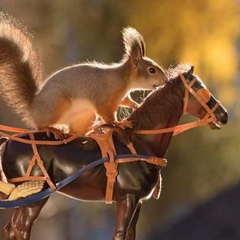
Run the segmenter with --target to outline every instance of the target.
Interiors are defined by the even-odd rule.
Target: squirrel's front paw
[[[58,140],[59,139],[64,139],[65,137],[65,136],[64,132],[59,129],[52,127],[43,127],[45,128],[41,128],[41,130],[46,132],[47,136],[50,137],[52,132],[53,136],[54,134],[54,138]]]
[[[118,122],[115,122],[116,126],[120,127],[121,129],[132,128],[133,128],[133,125],[132,121],[126,120],[128,119],[124,119]]]

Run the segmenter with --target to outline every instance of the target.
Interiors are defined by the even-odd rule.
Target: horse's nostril
[[[224,114],[223,112],[221,118],[221,123],[223,124],[227,124],[228,120],[228,114],[225,110]]]

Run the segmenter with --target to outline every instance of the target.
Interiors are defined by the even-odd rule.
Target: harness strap
[[[176,126],[174,130],[173,136],[175,136],[181,133],[183,133],[183,132],[193,128],[206,125],[208,123],[212,122],[212,119],[210,118],[206,118],[208,119],[204,119],[198,120],[194,122],[184,124]]]
[[[109,129],[105,132],[97,133],[95,132],[90,134],[90,137],[94,139],[98,144],[100,148],[102,154],[102,158],[109,157],[109,161],[105,162],[104,165],[106,169],[107,183],[105,198],[105,202],[110,205],[113,201],[113,195],[114,187],[118,173],[118,165],[119,163],[123,163],[139,161],[144,161],[148,163],[156,165],[165,167],[167,163],[167,160],[163,158],[154,157],[150,156],[142,157],[130,155],[132,156],[123,158],[118,158],[117,155],[112,136],[113,130]],[[136,150],[131,142],[127,144],[127,145],[130,150],[132,154],[136,154]]]
[[[34,141],[34,136],[32,132],[29,132],[30,139],[32,140],[32,144],[31,144],[33,151],[34,154],[32,158],[29,163],[28,168],[26,172],[25,176],[20,177],[16,178],[9,179],[8,181],[12,183],[15,182],[25,181],[32,180],[42,180],[46,181],[51,188],[51,189],[55,190],[57,188],[51,180],[44,166],[44,164],[40,156],[35,142]],[[44,176],[30,176],[32,169],[35,164],[37,164],[40,168]]]
[[[129,162],[142,161],[152,164],[159,166],[165,167],[167,164],[167,159],[155,157],[151,157],[147,158],[146,157],[142,158],[136,157],[130,157],[126,158],[119,158],[115,160],[118,163],[125,163]]]
[[[190,123],[181,124],[176,126],[167,128],[151,130],[134,130],[134,133],[139,134],[159,134],[173,132],[173,136],[175,136],[188,130],[196,127],[203,126],[209,123],[213,122],[212,119],[213,118],[209,118],[209,114],[207,113],[204,118],[198,120]],[[217,104],[211,109],[214,111],[216,110],[219,105],[219,103],[215,103]]]
[[[0,123],[0,129],[10,132],[20,133],[29,132],[29,129],[14,127],[7,126],[5,125],[1,125]]]
[[[118,172],[117,170],[118,166],[118,164],[115,160],[116,150],[113,142],[112,135],[113,130],[108,130],[107,132],[101,133],[92,133],[91,132],[90,137],[97,141],[98,144],[101,150],[102,156],[103,158],[108,157],[109,157],[109,161],[105,162],[104,165],[106,169],[107,183],[105,199],[106,204],[111,204],[112,202],[113,196],[114,186]]]
[[[59,140],[42,140],[28,139],[24,139],[21,137],[3,132],[4,131],[8,131],[18,133],[30,133],[30,132],[34,133],[34,131],[30,131],[25,129],[20,128],[16,128],[10,127],[4,125],[0,125],[0,129],[3,130],[3,131],[1,131],[0,130],[0,135],[4,137],[8,138],[12,140],[17,141],[22,143],[31,144],[33,143],[37,145],[50,145],[55,146],[69,143],[70,142],[77,138],[82,136],[82,134],[78,133],[72,135],[65,139]],[[17,130],[14,130],[15,129]]]
[[[208,113],[211,117],[212,118],[212,122],[216,122],[216,118],[214,114],[214,112],[216,109],[214,111],[211,109],[209,107],[203,99],[195,92],[191,86],[195,83],[196,79],[194,79],[188,84],[186,80],[182,74],[179,75],[179,76],[181,79],[185,87],[188,91],[189,92],[198,100]],[[183,110],[183,113],[186,113],[186,108],[184,112]],[[185,103],[185,109],[186,107],[187,103],[186,105]],[[194,82],[193,83],[193,84],[190,83]],[[219,104],[219,103],[220,102],[216,103]]]
[[[187,113],[187,109],[189,97],[189,89],[191,89],[191,88],[196,81],[198,79],[194,78],[196,79],[193,79],[188,85],[187,82],[184,84],[185,88],[184,105],[183,110],[183,114],[186,114]],[[184,79],[186,81],[184,77],[183,76],[184,75],[180,75],[182,82],[183,80]],[[181,78],[183,77],[183,79]]]
[[[127,146],[130,150],[132,154],[137,154],[137,153],[132,143],[133,142],[129,142],[127,145]]]

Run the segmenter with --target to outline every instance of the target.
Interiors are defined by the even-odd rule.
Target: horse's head
[[[200,78],[193,74],[194,67],[192,67],[188,72],[184,73],[179,76],[184,84],[185,88],[184,107],[183,112],[196,116],[204,121],[208,122],[209,126],[213,129],[220,129],[220,124],[226,124],[228,120],[228,114],[226,110],[207,88]]]

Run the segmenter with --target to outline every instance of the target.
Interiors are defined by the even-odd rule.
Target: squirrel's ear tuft
[[[131,27],[126,27],[128,28],[124,28],[122,32],[123,36],[123,40],[125,47],[125,53],[133,59],[135,60],[139,60],[143,57],[145,56],[146,50],[145,43],[142,36],[141,35],[137,30]]]

